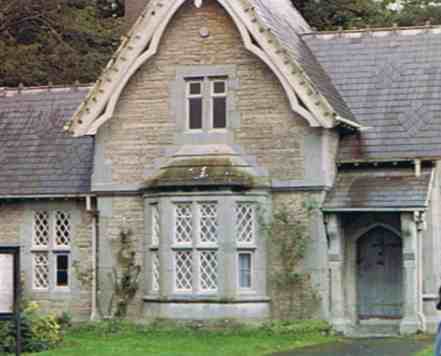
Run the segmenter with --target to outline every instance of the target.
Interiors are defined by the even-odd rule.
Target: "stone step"
[[[374,325],[366,325],[360,324],[353,327],[352,329],[348,334],[348,336],[358,338],[377,338],[392,337],[396,337],[400,336],[399,326],[398,324]]]

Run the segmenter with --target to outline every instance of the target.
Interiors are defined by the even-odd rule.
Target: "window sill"
[[[241,245],[237,245],[236,248],[237,250],[242,251],[256,250],[257,248],[257,246],[253,244],[247,245],[243,244]]]
[[[272,300],[268,297],[257,296],[249,295],[245,295],[237,296],[234,298],[210,297],[208,296],[179,296],[161,297],[153,295],[147,295],[143,297],[144,302],[157,303],[166,303],[189,304],[231,304],[254,303],[268,303]]]

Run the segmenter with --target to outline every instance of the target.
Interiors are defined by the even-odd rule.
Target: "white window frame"
[[[172,203],[173,207],[173,213],[174,217],[173,224],[173,241],[172,245],[173,263],[173,289],[175,293],[180,294],[205,295],[214,295],[218,293],[219,289],[219,254],[220,246],[219,241],[220,237],[219,214],[219,210],[220,202],[215,199],[193,199],[189,200],[175,201]],[[217,280],[217,286],[216,290],[202,290],[201,284],[200,261],[201,252],[205,252],[206,251],[215,251],[217,262],[217,272],[216,276]],[[218,241],[216,243],[210,242],[201,242],[201,210],[200,206],[203,204],[216,204],[217,227],[218,229],[217,237]],[[191,205],[192,219],[192,224],[191,243],[181,243],[177,241],[176,236],[177,218],[176,207],[181,204],[187,204]],[[177,284],[177,268],[176,260],[177,252],[188,251],[191,253],[192,263],[192,289],[178,289]]]
[[[48,291],[50,287],[50,260],[50,256],[49,251],[43,250],[35,250],[31,253],[32,263],[32,289],[36,291]],[[35,282],[36,278],[35,272],[36,270],[36,265],[35,256],[40,254],[46,254],[47,256],[48,280],[47,287],[37,287]]]
[[[237,289],[241,292],[254,292],[255,290],[255,263],[254,259],[255,259],[255,251],[239,250],[237,252]],[[250,287],[242,287],[240,281],[240,276],[241,272],[240,265],[240,256],[242,255],[249,255],[250,257],[250,275],[251,283]]]
[[[214,79],[210,80],[210,129],[213,130],[220,131],[229,129],[228,128],[228,82],[227,78],[223,79]],[[214,99],[216,98],[225,98],[225,105],[226,105],[225,109],[226,113],[225,122],[225,127],[221,128],[215,128],[214,125]],[[224,83],[225,89],[226,90],[222,93],[215,93],[215,83]]]
[[[71,282],[71,255],[70,251],[61,251],[55,250],[53,253],[54,260],[53,265],[54,263],[54,269],[53,273],[54,277],[54,288],[58,290],[62,289],[67,290],[71,289],[70,288]],[[67,286],[60,286],[58,285],[57,276],[58,268],[57,261],[57,257],[59,256],[67,256],[68,262],[67,267],[68,265],[67,274],[68,282]]]
[[[193,294],[194,290],[195,281],[194,258],[194,253],[193,249],[187,248],[183,249],[175,249],[173,252],[173,276],[174,292],[178,294]],[[177,283],[177,255],[181,252],[190,252],[191,256],[191,269],[192,273],[191,288],[189,289],[178,288]]]
[[[32,224],[32,250],[36,251],[47,252],[50,250],[51,246],[51,235],[52,231],[51,224],[52,226],[51,216],[51,212],[46,210],[38,209],[40,210],[37,210],[33,211]],[[36,234],[36,228],[37,224],[35,216],[39,213],[44,213],[48,214],[48,228],[47,232],[48,234],[48,238],[47,245],[43,246],[38,246],[35,244]]]
[[[159,251],[160,250],[156,249],[155,250],[151,250],[151,266],[152,270],[151,277],[152,278],[151,283],[151,289],[152,293],[157,294],[159,294],[161,288],[160,273],[160,265],[161,267],[160,260]],[[155,259],[157,259],[158,263],[158,268],[157,266],[159,276],[156,284],[155,282]]]
[[[151,236],[151,247],[152,249],[156,248],[157,249],[158,248],[160,244],[161,234],[161,214],[160,210],[159,203],[155,202],[150,204],[150,208],[151,230],[150,229]],[[155,230],[155,226],[156,214],[157,213],[158,222],[159,226],[159,230],[158,235]]]
[[[160,271],[161,267],[160,258],[161,232],[161,211],[159,202],[156,201],[149,204],[150,212],[150,247],[151,279],[150,286],[150,290],[152,294],[159,294],[161,288],[160,275]],[[158,269],[159,277],[157,283],[157,287],[155,284],[155,257],[158,261]],[[156,212],[159,226],[159,230],[158,234],[154,240],[156,233],[155,226]]]
[[[190,132],[202,132],[204,129],[204,82],[205,82],[203,78],[199,79],[190,79],[186,81],[186,130]],[[201,99],[202,105],[201,109],[202,113],[201,122],[201,129],[192,129],[190,126],[190,99]],[[191,84],[196,84],[194,83],[199,83],[201,87],[201,91],[200,94],[191,94],[190,91]]]
[[[51,290],[57,290],[68,291],[71,289],[72,277],[72,266],[71,262],[72,248],[72,242],[74,238],[74,232],[72,212],[67,209],[39,209],[33,211],[32,222],[32,238],[31,247],[32,269],[32,289],[39,292],[43,291],[47,292]],[[40,253],[46,253],[48,257],[48,286],[45,288],[39,288],[35,286],[35,274],[36,268],[34,256]],[[36,246],[34,240],[35,242],[36,213],[44,212],[48,213],[48,222],[49,226],[48,233],[49,234],[47,246],[43,247]],[[69,216],[70,234],[70,240],[69,245],[64,245],[60,246],[56,244],[57,224],[57,214],[59,212]],[[57,255],[68,255],[68,286],[57,286]]]
[[[247,200],[237,200],[234,204],[234,208],[235,212],[234,221],[235,224],[234,229],[234,235],[235,233],[234,239],[236,243],[236,245],[240,248],[255,248],[256,246],[257,224],[257,206],[256,202]],[[251,205],[253,213],[252,214],[252,241],[248,242],[239,241],[238,236],[238,232],[239,232],[236,219],[237,218],[236,213],[237,206],[241,204],[246,204]]]

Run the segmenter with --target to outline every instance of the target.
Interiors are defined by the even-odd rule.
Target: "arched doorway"
[[[365,234],[357,241],[357,312],[360,320],[373,319],[398,319],[402,317],[402,306],[403,302],[402,287],[402,242],[400,237],[390,230],[383,227],[376,227]]]

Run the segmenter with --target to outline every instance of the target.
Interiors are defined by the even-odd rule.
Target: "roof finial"
[[[202,0],[195,0],[194,3],[197,8],[200,8],[202,5]]]

